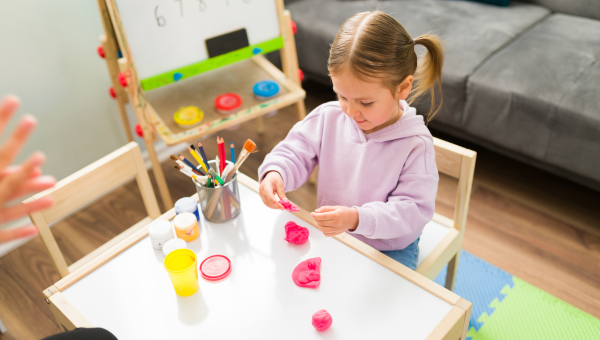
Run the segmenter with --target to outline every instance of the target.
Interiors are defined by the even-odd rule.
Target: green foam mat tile
[[[496,311],[490,316],[485,312],[477,319],[484,324],[478,331],[472,328],[468,331],[468,336],[475,340],[571,340],[600,340],[600,320],[535,287],[514,276],[514,287],[505,286],[501,293],[506,294],[502,302],[495,298],[490,305]]]

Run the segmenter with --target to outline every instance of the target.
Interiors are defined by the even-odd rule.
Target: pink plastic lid
[[[222,111],[231,111],[236,109],[240,107],[242,103],[242,100],[240,96],[234,93],[226,93],[221,95],[216,98],[214,103],[216,108]]]
[[[200,265],[200,271],[203,278],[207,280],[213,281],[217,281],[222,279],[226,277],[230,274],[232,268],[230,260],[226,257],[222,255],[214,255],[205,259]]]

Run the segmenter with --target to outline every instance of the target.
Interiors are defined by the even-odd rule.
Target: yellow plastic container
[[[168,273],[176,293],[180,296],[190,296],[197,292],[199,288],[197,266],[197,259],[195,253],[189,249],[178,249],[169,253],[164,260],[164,266]]]
[[[185,212],[179,214],[175,217],[173,221],[177,237],[189,242],[193,241],[198,238],[200,232],[197,219],[195,215],[191,213]]]

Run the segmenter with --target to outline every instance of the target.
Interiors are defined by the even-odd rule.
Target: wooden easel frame
[[[359,240],[345,233],[334,237],[334,238],[388,269],[453,306],[439,324],[429,335],[426,339],[442,339],[447,340],[466,339],[469,321],[472,308],[472,303],[408,268]],[[61,293],[73,284],[98,268],[148,235],[148,224],[136,232],[57,282],[44,291],[46,300],[62,330],[71,330],[78,327],[94,327]],[[258,193],[260,184],[247,176],[238,172],[238,180],[240,184],[244,185]],[[316,228],[316,223],[307,210],[301,208],[299,212],[292,213]],[[171,220],[176,216],[175,210],[171,209],[157,219]],[[198,201],[198,194],[193,194],[192,198]]]
[[[258,127],[259,133],[264,133],[263,115],[278,109],[291,105],[295,105],[298,119],[302,120],[306,114],[304,102],[305,94],[301,87],[298,72],[298,63],[294,38],[291,26],[291,15],[284,7],[283,0],[275,0],[284,47],[280,50],[283,72],[279,70],[262,56],[258,55],[252,58],[255,64],[284,86],[290,92],[274,99],[239,111],[228,117],[220,119],[221,123],[212,125],[205,128],[187,130],[181,133],[171,133],[160,116],[155,111],[147,100],[144,92],[141,88],[134,61],[131,55],[128,44],[114,0],[97,0],[99,7],[105,31],[105,39],[100,38],[106,46],[105,53],[115,55],[117,46],[121,52],[123,57],[117,62],[107,59],[108,68],[115,89],[123,90],[117,79],[119,70],[125,76],[128,85],[125,89],[143,133],[143,137],[152,163],[157,184],[166,209],[170,209],[173,205],[160,164],[157,158],[153,143],[160,137],[168,146],[197,139],[205,135],[211,134],[258,117]],[[117,101],[124,117],[124,101],[122,92],[117,92]],[[127,124],[126,129],[130,130]]]

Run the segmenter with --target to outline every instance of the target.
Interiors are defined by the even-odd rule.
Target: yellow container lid
[[[202,120],[204,116],[204,112],[197,107],[193,106],[189,106],[187,107],[183,107],[176,111],[173,116],[175,123],[182,127],[191,127],[197,124]]]

